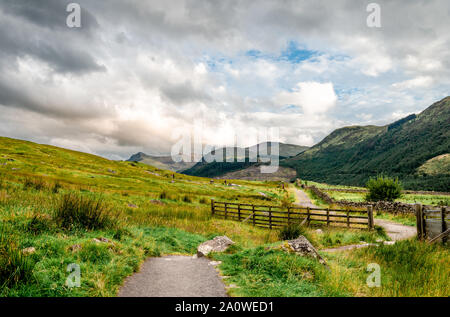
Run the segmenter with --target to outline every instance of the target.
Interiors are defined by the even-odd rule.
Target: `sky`
[[[280,142],[313,146],[335,129],[350,125],[384,125],[413,113],[417,113],[450,94],[450,2],[446,0],[419,0],[375,1],[380,6],[381,28],[367,27],[367,5],[373,1],[228,0],[224,1],[177,0],[78,0],[81,10],[81,28],[67,27],[67,4],[76,1],[54,0],[0,0],[0,135],[63,147],[99,155],[113,159],[125,159],[137,152],[159,155],[168,154],[181,135],[201,130],[201,143],[230,146],[237,139],[239,146],[251,146],[259,132],[272,128],[278,129]]]

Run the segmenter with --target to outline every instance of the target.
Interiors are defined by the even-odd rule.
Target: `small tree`
[[[379,175],[375,178],[370,178],[366,185],[366,186],[370,192],[365,196],[366,201],[389,201],[391,202],[401,197],[402,187],[401,183],[399,182],[398,177],[394,179],[383,175]]]

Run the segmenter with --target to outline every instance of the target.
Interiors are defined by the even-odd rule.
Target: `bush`
[[[15,245],[10,233],[7,232],[3,225],[0,229],[0,290],[4,288],[13,286],[20,282],[25,283],[31,280],[33,273],[33,264]]]
[[[59,182],[55,182],[53,186],[52,191],[55,195],[56,194],[58,193],[61,188],[62,190],[62,186]]]
[[[24,190],[29,189],[34,189],[39,191],[41,190],[43,190],[48,186],[42,178],[34,178],[36,179],[29,178],[25,178],[24,184],[23,186]]]
[[[167,192],[164,191],[160,193],[159,198],[160,199],[167,199],[168,197],[168,196]]]
[[[182,200],[184,201],[182,202],[191,203],[192,203],[192,198],[190,196],[186,195],[184,195]]]
[[[287,194],[283,196],[281,200],[281,207],[284,208],[288,208],[292,206],[292,203],[290,198]]]
[[[303,226],[299,225],[288,225],[290,226],[283,227],[279,232],[279,236],[280,240],[292,240],[297,238],[301,235],[305,235],[306,234],[306,230]]]
[[[108,207],[101,198],[94,199],[94,198],[83,196],[74,193],[70,193],[63,196],[58,205],[55,211],[54,218],[59,225],[66,229],[70,229],[75,226],[78,226],[90,230],[102,229],[110,227],[114,227],[117,223],[117,217],[114,217]]]
[[[382,175],[380,175],[375,178],[370,178],[366,185],[369,191],[369,193],[365,196],[366,201],[388,201],[392,202],[396,199],[401,198],[402,186],[398,179],[398,178],[393,179]]]

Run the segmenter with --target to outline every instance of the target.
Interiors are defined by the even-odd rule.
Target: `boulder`
[[[324,259],[320,256],[318,252],[310,242],[302,235],[297,238],[298,239],[287,241],[287,246],[288,244],[289,251],[295,252],[298,255],[311,257],[316,259],[322,264],[326,266],[328,266],[327,265]]]
[[[92,239],[92,242],[94,242],[98,244],[101,243],[110,243],[114,244],[113,241],[110,240],[106,238],[102,237],[98,238],[96,238]]]
[[[232,240],[225,236],[218,236],[211,240],[207,241],[199,245],[197,255],[199,257],[205,256],[209,254],[211,252],[222,252],[226,250],[231,245],[235,243]]]
[[[32,254],[36,252],[36,249],[33,247],[29,247],[22,250],[23,255],[24,254],[27,255]]]
[[[76,244],[71,246],[70,245],[69,250],[71,250],[72,252],[76,252],[82,249],[82,246],[80,244]]]

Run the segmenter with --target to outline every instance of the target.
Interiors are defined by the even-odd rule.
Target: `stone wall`
[[[361,208],[361,209],[365,208],[369,205],[373,205],[374,210],[379,211],[388,212],[396,214],[401,213],[415,213],[415,209],[414,204],[409,204],[398,202],[389,202],[385,201],[373,202],[356,202],[344,200],[336,200],[331,197],[326,193],[314,186],[308,186],[307,189],[311,190],[314,194],[320,198],[328,204],[333,205],[344,207]]]

